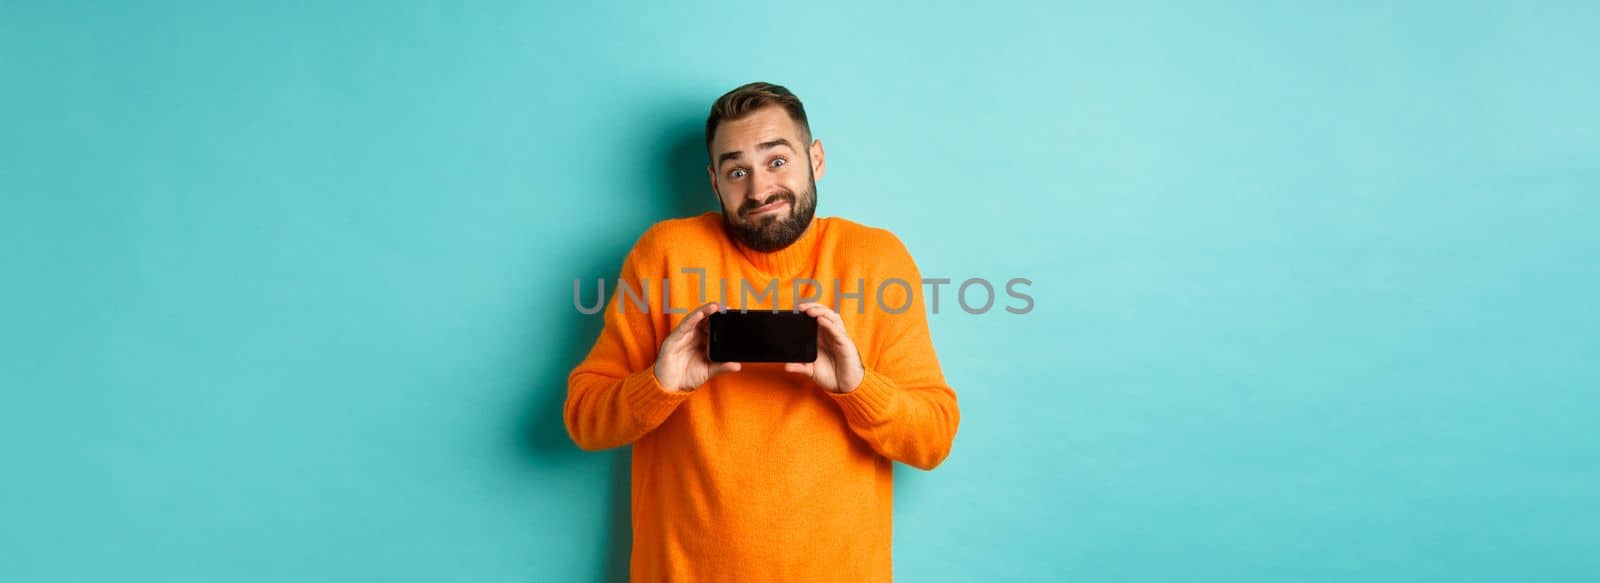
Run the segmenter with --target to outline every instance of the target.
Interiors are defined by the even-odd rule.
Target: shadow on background
[[[603,582],[627,582],[631,547],[630,485],[631,449],[626,447],[602,452],[582,452],[571,441],[562,418],[569,373],[589,352],[603,327],[602,314],[584,315],[571,306],[569,280],[563,281],[559,305],[534,307],[543,310],[552,309],[567,315],[538,343],[549,348],[553,364],[536,374],[532,384],[532,402],[519,426],[517,440],[534,457],[545,461],[568,462],[579,456],[610,456],[611,475],[605,535],[599,543],[607,549],[597,579]],[[626,236],[594,241],[574,242],[573,249],[588,250],[576,261],[577,269],[572,275],[586,282],[585,293],[593,293],[593,280],[603,277],[607,282],[608,301],[623,259],[639,235],[655,221],[692,216],[719,209],[707,178],[702,104],[684,104],[649,116],[641,126],[656,128],[639,141],[657,155],[640,180],[638,204],[649,208],[635,215],[651,219],[608,233],[627,232]],[[650,126],[653,120],[673,120],[671,124]]]

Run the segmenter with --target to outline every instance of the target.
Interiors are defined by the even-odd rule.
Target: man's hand
[[[707,317],[721,308],[715,301],[701,306],[686,316],[661,344],[654,366],[654,374],[658,382],[670,392],[689,392],[704,384],[711,378],[720,374],[740,371],[741,363],[713,363],[709,361],[707,350]]]
[[[821,304],[808,302],[797,306],[798,310],[814,318],[818,323],[818,357],[813,363],[785,363],[784,371],[806,375],[826,390],[837,393],[849,393],[856,389],[864,378],[865,371],[858,350],[849,336],[840,316],[833,310]]]

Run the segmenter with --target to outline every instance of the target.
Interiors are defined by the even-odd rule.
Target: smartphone
[[[714,313],[709,316],[709,360],[713,362],[814,362],[817,357],[818,326],[814,318],[802,312],[780,311],[775,313],[768,310],[744,312],[729,310]]]

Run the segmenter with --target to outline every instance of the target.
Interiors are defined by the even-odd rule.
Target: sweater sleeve
[[[664,422],[679,404],[692,396],[690,392],[671,392],[661,386],[652,371],[660,340],[655,319],[662,315],[643,311],[630,300],[619,312],[621,285],[627,285],[636,293],[651,279],[642,272],[640,243],[625,258],[618,284],[604,310],[604,328],[588,355],[569,375],[567,396],[564,407],[564,421],[569,434],[578,447],[587,450],[609,449],[632,443]],[[662,279],[656,276],[653,283],[660,284]]]
[[[920,293],[921,275],[904,246],[891,237],[892,254],[882,281],[895,277],[906,282],[909,294],[886,293],[884,305],[894,307],[905,304],[909,295],[909,308],[898,314],[880,313],[881,322],[870,339],[853,339],[863,351],[865,375],[861,384],[850,393],[828,393],[841,408],[851,430],[881,455],[923,470],[931,470],[942,462],[950,452],[960,419],[955,392],[945,381],[934,350]],[[897,286],[889,286],[886,291],[893,292]]]

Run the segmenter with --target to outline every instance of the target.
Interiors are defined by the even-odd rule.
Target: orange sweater
[[[903,244],[890,232],[841,219],[818,217],[792,246],[766,255],[736,244],[723,232],[721,214],[707,214],[657,223],[643,235],[625,259],[619,279],[636,291],[648,283],[648,314],[638,308],[631,294],[620,311],[615,291],[604,310],[605,328],[587,357],[571,372],[564,413],[567,429],[578,446],[589,451],[632,444],[632,518],[634,533],[630,572],[634,581],[887,581],[891,579],[892,460],[929,470],[947,457],[960,419],[955,394],[943,378],[928,331],[918,270]],[[859,387],[847,394],[828,393],[808,378],[781,370],[782,365],[746,364],[741,372],[724,374],[688,393],[667,392],[656,380],[652,368],[660,344],[684,315],[665,313],[661,299],[662,280],[670,278],[670,308],[690,310],[710,300],[735,308],[792,308],[796,302],[794,278],[817,280],[823,304],[836,308],[859,351],[867,374]],[[910,284],[884,286],[882,305],[897,311],[910,300],[910,308],[896,315],[880,308],[878,287],[891,277]],[[773,278],[778,280],[777,297],[756,298]],[[741,277],[751,285],[748,304],[741,301]],[[705,268],[704,300],[700,274],[684,269]],[[803,285],[801,295],[817,291]]]

